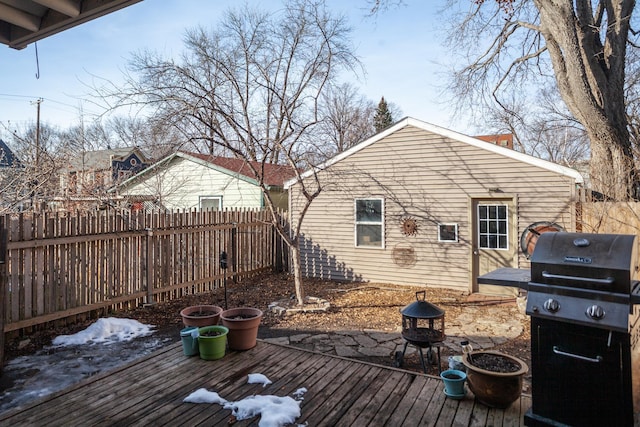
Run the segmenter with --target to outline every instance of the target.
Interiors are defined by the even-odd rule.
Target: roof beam
[[[65,15],[72,17],[76,17],[80,15],[81,10],[80,5],[80,1],[68,0],[33,0],[34,2],[46,7],[50,8]]]
[[[20,10],[6,4],[0,3],[0,15],[4,21],[32,32],[37,32],[40,28],[41,19],[39,17]]]

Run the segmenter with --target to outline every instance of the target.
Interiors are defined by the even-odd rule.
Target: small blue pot
[[[452,398],[459,399],[465,396],[464,384],[466,380],[466,373],[460,370],[450,369],[441,372],[440,376],[444,383],[445,388],[444,391],[447,396]]]

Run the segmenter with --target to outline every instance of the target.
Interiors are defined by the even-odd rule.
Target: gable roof
[[[112,168],[112,160],[121,160],[133,153],[140,157],[142,161],[146,161],[146,159],[139,149],[135,147],[124,147],[122,148],[109,149],[90,151],[86,151],[75,157],[70,159],[67,168],[70,171],[97,170],[108,170]]]
[[[176,158],[183,158],[204,166],[235,177],[241,180],[257,185],[259,184],[246,161],[241,159],[216,156],[206,154],[177,151],[152,165],[138,174],[131,177],[124,181],[120,186],[125,186],[132,181],[139,177],[149,173]],[[283,187],[285,181],[290,179],[296,175],[290,166],[266,163],[264,165],[264,183],[269,187]],[[259,170],[263,165],[259,162],[251,162]]]
[[[11,150],[1,138],[0,141],[0,167],[4,167],[19,166],[20,162]]]
[[[216,156],[197,153],[183,153],[211,163],[219,167],[254,180],[255,177],[249,166],[248,162],[242,159]],[[277,164],[263,163],[252,161],[253,167],[259,170],[264,166],[264,181],[266,185],[283,187],[285,181],[290,179],[296,175],[290,166]]]
[[[583,183],[583,176],[577,171],[567,167],[503,147],[472,137],[413,118],[407,116],[393,125],[381,132],[337,155],[318,166],[314,169],[310,169],[301,174],[301,179],[305,179],[315,172],[326,169],[336,163],[360,151],[390,135],[408,126],[411,126],[479,148],[499,154],[512,159],[516,160],[554,172],[575,179],[576,183]],[[286,190],[296,183],[297,179],[293,178],[285,182],[284,187]]]

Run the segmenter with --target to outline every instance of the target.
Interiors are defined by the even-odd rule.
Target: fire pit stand
[[[395,355],[395,367],[401,367],[403,363],[406,350],[409,344],[411,344],[416,347],[420,355],[421,366],[426,374],[427,368],[423,351],[423,347],[427,349],[427,361],[431,364],[437,363],[439,374],[441,370],[440,344],[445,340],[444,327],[444,316],[445,312],[437,306],[426,301],[426,291],[420,291],[416,293],[416,301],[408,305],[401,310],[402,318],[402,336],[405,340],[403,351],[397,351]],[[437,353],[437,361],[434,355],[433,347],[436,347]]]

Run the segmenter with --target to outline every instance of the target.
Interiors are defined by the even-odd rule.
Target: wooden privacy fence
[[[73,215],[39,214],[6,215],[0,217],[0,286],[2,298],[0,324],[5,333],[98,310],[119,309],[178,298],[185,295],[211,291],[222,285],[225,276],[239,280],[266,270],[286,268],[286,249],[272,225],[268,211],[209,211],[158,214],[134,213],[77,214]],[[220,254],[225,251],[229,260],[226,271],[220,267]]]
[[[594,233],[628,234],[640,235],[640,202],[588,202],[578,205],[578,216],[579,222],[582,226],[581,232]]]

